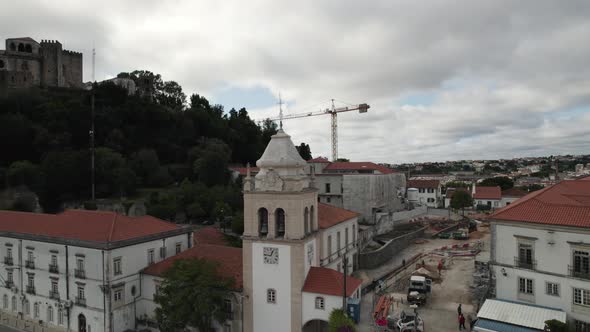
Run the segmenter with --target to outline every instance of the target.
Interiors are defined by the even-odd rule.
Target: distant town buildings
[[[83,86],[82,80],[83,70],[83,57],[81,53],[65,50],[59,41],[43,40],[39,43],[31,38],[26,37],[22,38],[12,38],[6,39],[6,50],[0,50],[0,93],[9,89],[13,89],[33,87],[54,87],[79,88]]]
[[[555,185],[535,192],[499,211],[490,216],[492,236],[491,263],[496,285],[496,295],[498,299],[517,302],[527,305],[561,310],[567,314],[567,319],[574,331],[588,331],[590,327],[590,177],[578,180],[565,180]]]

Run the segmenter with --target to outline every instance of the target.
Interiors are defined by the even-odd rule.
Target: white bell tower
[[[262,156],[256,163],[260,170],[254,179],[248,174],[244,181],[244,225],[243,248],[244,316],[244,331],[302,331],[302,296],[301,291],[310,266],[318,266],[317,213],[317,190],[310,187],[310,178],[305,174],[306,161],[301,158],[289,136],[281,129],[271,139]]]

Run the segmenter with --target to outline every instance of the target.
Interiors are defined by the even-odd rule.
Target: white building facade
[[[21,328],[39,326],[59,330],[87,332],[117,332],[135,328],[135,302],[141,295],[138,272],[152,262],[156,262],[190,247],[192,242],[192,231],[151,217],[131,218],[108,212],[84,211],[69,211],[56,215],[48,215],[2,211],[0,215],[0,223],[3,229],[0,233],[0,253],[1,257],[0,278],[4,287],[0,288],[0,296],[3,302],[0,308],[4,314],[13,315],[17,326]]]
[[[442,207],[444,203],[443,201],[441,183],[439,180],[432,180],[412,179],[408,181],[407,186],[408,189],[413,188],[417,189],[416,198],[416,203],[420,205],[424,205],[429,207],[434,208]]]
[[[577,331],[588,331],[590,327],[590,212],[590,181],[563,181],[557,185],[540,191],[510,205],[491,216],[492,228],[492,240],[491,263],[496,282],[496,297],[501,299],[533,304],[566,311],[568,320]]]

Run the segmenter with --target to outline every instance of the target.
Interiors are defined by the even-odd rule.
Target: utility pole
[[[343,277],[343,309],[342,309],[345,314],[347,314],[347,282],[346,284],[347,278],[347,260],[346,251],[343,256],[342,262],[343,264],[343,272],[344,270]]]
[[[94,203],[95,197],[95,122],[94,124],[95,118],[95,91],[93,86],[91,92],[91,125],[90,136],[91,158],[91,198]],[[95,57],[96,53],[93,47],[92,54],[92,64],[93,66],[92,71],[92,75],[93,85],[95,84]]]

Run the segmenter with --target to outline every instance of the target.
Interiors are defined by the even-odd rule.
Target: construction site
[[[442,217],[430,216],[412,220],[392,232],[375,238],[374,246],[387,244],[389,239],[397,239],[411,233],[411,239],[393,252],[387,262],[373,269],[363,269],[356,272],[356,276],[363,279],[363,297],[361,305],[361,321],[359,325],[359,331],[456,331],[459,325],[458,314],[459,304],[466,321],[466,325],[475,320],[475,315],[492,288],[488,265],[490,236],[488,224],[469,220],[455,221]]]

